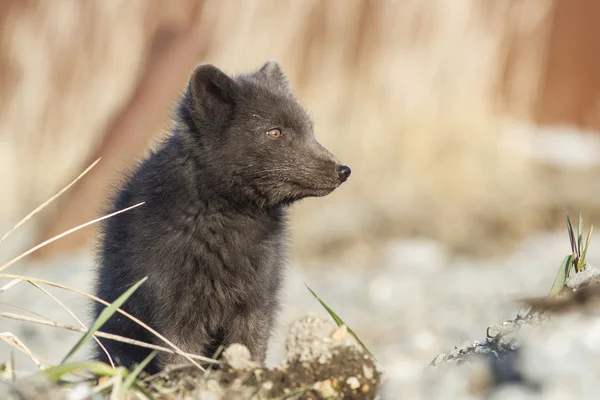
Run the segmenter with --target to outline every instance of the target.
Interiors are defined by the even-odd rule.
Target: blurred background
[[[168,130],[172,107],[196,63],[212,63],[230,74],[253,70],[269,59],[280,61],[297,95],[316,120],[316,137],[354,171],[349,182],[326,198],[306,200],[293,208],[293,252],[280,331],[274,340],[272,360],[276,361],[288,320],[307,311],[322,313],[302,284],[306,281],[345,319],[399,379],[409,381],[417,369],[447,347],[484,334],[484,327],[516,312],[512,299],[547,292],[563,255],[570,251],[564,228],[567,210],[593,224],[600,212],[600,188],[596,181],[600,163],[600,54],[598,45],[600,4],[593,0],[388,0],[219,1],[215,0],[53,1],[2,0],[0,9],[0,227],[6,232],[24,216],[61,189],[100,156],[101,162],[71,189],[0,244],[1,264],[40,242],[101,215],[103,201],[123,174]],[[36,252],[4,272],[40,276],[83,290],[90,287],[94,230],[92,226],[64,238]],[[36,352],[54,360],[78,335],[0,319],[0,331],[11,331]],[[70,316],[26,283],[0,294],[1,308],[14,313],[16,306],[33,310],[49,318],[69,320]],[[73,309],[85,317],[85,302],[78,296],[65,295]],[[0,356],[8,355],[8,347],[0,343]]]

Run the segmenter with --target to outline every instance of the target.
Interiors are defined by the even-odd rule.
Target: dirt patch
[[[259,367],[251,359],[249,350],[241,344],[234,344],[224,350],[220,366],[203,371],[191,365],[170,365],[161,373],[151,376],[140,376],[137,383],[155,400],[185,399],[200,399],[207,400],[226,399],[230,400],[241,399],[375,399],[381,382],[381,373],[378,369],[374,358],[360,346],[348,332],[345,326],[338,327],[330,320],[309,316],[293,322],[286,344],[287,354],[282,363],[274,368]],[[55,400],[92,398],[92,390],[98,382],[93,378],[76,383],[59,385],[40,379],[40,374],[15,381],[0,379],[0,399],[50,399]],[[127,392],[118,398],[139,398],[134,394]]]
[[[307,317],[297,321],[292,325],[286,344],[287,355],[282,364],[274,368],[264,368],[253,365],[246,348],[238,344],[233,345],[224,351],[225,367],[206,373],[189,366],[172,368],[152,379],[147,380],[147,390],[158,399],[187,398],[216,399],[246,399],[250,398],[263,399],[328,399],[333,398],[356,399],[375,399],[381,380],[381,375],[373,358],[360,347],[344,327],[338,328],[329,320],[311,317]]]

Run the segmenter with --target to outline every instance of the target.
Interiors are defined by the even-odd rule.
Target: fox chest
[[[191,330],[202,320],[211,325],[213,330],[218,329],[217,321],[213,324],[206,320],[206,315],[234,316],[240,313],[270,305],[277,297],[279,291],[284,261],[284,238],[280,231],[268,231],[266,227],[252,226],[218,226],[204,224],[193,228],[179,229],[177,235],[172,231],[168,238],[172,243],[168,258],[172,263],[168,279],[170,283],[167,298],[172,299],[170,311],[181,317],[181,326],[191,324]]]
[[[280,225],[271,221],[254,220],[250,218],[245,219],[221,216],[220,218],[184,219],[175,224],[171,222],[170,229],[165,233],[170,243],[170,254],[177,259],[177,263],[181,265],[183,270],[190,273],[194,276],[202,275],[216,283],[226,283],[232,286],[239,284],[249,285],[266,283],[276,274],[276,270],[280,269],[284,261],[285,245],[285,235]]]

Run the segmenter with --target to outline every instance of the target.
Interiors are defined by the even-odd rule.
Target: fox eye
[[[266,132],[266,134],[270,137],[274,138],[278,138],[281,137],[282,133],[280,129],[272,129]]]

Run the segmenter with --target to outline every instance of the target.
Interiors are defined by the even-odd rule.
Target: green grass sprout
[[[551,289],[548,295],[549,297],[553,297],[560,293],[560,292],[566,284],[573,270],[577,273],[581,272],[584,268],[586,264],[586,257],[593,231],[593,225],[591,226],[584,245],[583,238],[583,218],[580,212],[579,217],[579,221],[578,225],[577,236],[575,234],[569,214],[567,212],[567,227],[571,248],[571,254],[566,256],[563,260],[558,271]]]
[[[95,332],[99,330],[102,326],[125,302],[139,287],[143,283],[147,280],[148,277],[144,277],[126,291],[109,306],[105,308],[94,322],[89,331],[82,336],[82,337],[67,354],[64,358],[61,363],[62,364],[68,361]]]
[[[320,303],[330,315],[334,320],[338,326],[345,325],[348,331],[357,341],[363,348],[366,351],[375,359],[377,358],[373,355],[370,351],[362,342],[358,337],[354,331],[346,324],[342,320],[315,292],[306,284],[305,285],[311,293]]]

